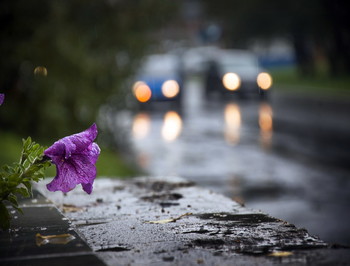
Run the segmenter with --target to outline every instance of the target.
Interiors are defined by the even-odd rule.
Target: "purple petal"
[[[1,93],[0,94],[0,107],[3,103],[5,98],[5,94]]]
[[[96,164],[98,158],[100,153],[100,149],[98,145],[99,144],[93,143],[89,146],[88,150],[87,148],[84,152],[80,153],[83,154],[88,157],[90,161],[92,164]]]
[[[85,192],[89,194],[91,194],[93,186],[92,183],[88,183],[86,184],[82,183],[82,187]]]
[[[72,141],[68,138],[63,138],[63,139],[56,141],[54,144],[44,151],[44,154],[52,159],[54,158],[52,157],[59,157],[59,160],[61,160],[63,156],[67,160],[76,149],[76,147]]]
[[[97,135],[97,127],[94,123],[90,128],[80,133],[65,137],[57,141],[50,147],[44,151],[44,154],[50,158],[56,166],[57,170],[57,175],[47,186],[48,190],[53,191],[59,190],[63,192],[67,192],[75,188],[77,184],[82,184],[83,189],[89,194],[91,193],[94,180],[96,177],[96,162],[100,153],[100,149],[98,145],[93,142]]]
[[[91,127],[86,130],[82,132],[62,139],[63,140],[67,138],[76,146],[75,150],[76,152],[80,152],[84,151],[87,147],[89,147],[92,142],[96,139],[98,133],[96,124],[94,123]]]
[[[76,176],[75,172],[71,172],[71,167],[66,163],[61,162],[63,163],[57,164],[56,165],[57,173],[55,178],[48,184],[47,185],[47,189],[50,191],[58,191],[58,190],[63,192],[66,193],[70,191],[75,188],[75,187],[78,183],[76,181]]]
[[[57,174],[55,178],[47,185],[48,190],[53,191],[57,191],[59,190],[66,193],[75,188],[79,184],[84,184],[91,183],[91,187],[92,189],[92,184],[96,176],[96,169],[95,165],[91,163],[88,157],[83,155],[75,155],[66,160],[62,160],[57,163],[55,163],[57,168]]]
[[[65,137],[57,141],[51,146],[45,150],[44,154],[50,157],[55,156],[64,156],[66,160],[73,154],[82,152],[89,147],[97,136],[97,127],[95,122],[91,127],[84,131],[70,136]]]

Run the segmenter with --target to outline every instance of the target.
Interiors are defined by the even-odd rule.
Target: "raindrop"
[[[31,202],[33,203],[37,203],[39,201],[36,199],[32,199]]]

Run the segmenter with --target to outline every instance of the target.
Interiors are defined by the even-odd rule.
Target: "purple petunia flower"
[[[5,98],[5,94],[1,93],[0,94],[0,107],[3,103]]]
[[[50,158],[56,166],[57,172],[56,177],[47,185],[47,189],[51,191],[57,191],[59,190],[65,193],[68,192],[76,187],[76,185],[81,184],[84,191],[90,194],[92,190],[93,183],[96,176],[96,162],[100,153],[100,149],[98,145],[93,142],[97,136],[98,133],[96,124],[93,124],[90,128],[80,133],[65,137],[57,141],[50,147],[44,151],[44,154]]]

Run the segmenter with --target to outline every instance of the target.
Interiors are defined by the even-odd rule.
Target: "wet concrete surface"
[[[106,179],[100,178],[96,180],[93,193],[88,195],[78,188],[67,195],[46,191],[44,181],[37,188],[54,202],[71,222],[71,225],[93,250],[96,255],[107,265],[247,265],[320,265],[327,263],[334,265],[347,264],[350,259],[349,249],[343,248],[336,249],[306,231],[287,222],[260,212],[246,208],[226,197],[206,189],[195,186],[190,182],[175,176],[167,177],[142,177],[129,180]]]
[[[139,165],[146,173],[154,176],[171,175],[179,175],[201,186],[223,194],[251,208],[258,209],[307,229],[314,234],[329,242],[350,245],[350,232],[348,228],[350,217],[348,210],[350,199],[349,141],[350,125],[348,115],[350,108],[348,100],[334,101],[329,99],[306,97],[295,95],[272,93],[266,102],[255,99],[227,99],[223,101],[214,98],[205,102],[200,82],[190,82],[186,87],[183,109],[170,112],[164,109],[138,112],[119,112],[112,115],[113,122],[125,131],[121,133],[124,143],[128,140]]]

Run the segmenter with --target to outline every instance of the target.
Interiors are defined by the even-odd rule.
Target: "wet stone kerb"
[[[315,250],[326,250],[327,244],[315,236],[310,235],[305,229],[300,229],[289,223],[260,212],[246,208],[226,197],[198,187],[192,183],[178,177],[142,177],[127,180],[100,178],[96,180],[93,193],[89,195],[77,189],[65,196],[60,193],[52,193],[45,190],[43,184],[39,184],[38,189],[57,205],[87,243],[96,253],[100,259],[109,265],[124,264],[162,265],[167,262],[177,265],[195,265],[199,264],[218,265],[231,265],[233,257],[238,265],[251,265],[255,263],[275,263],[279,253],[285,256],[283,260],[287,263],[291,263],[316,257],[312,255]]]

